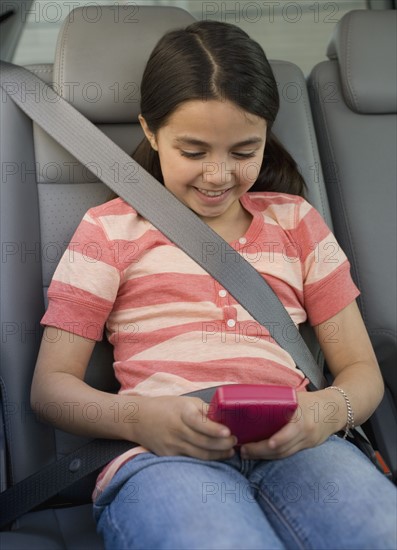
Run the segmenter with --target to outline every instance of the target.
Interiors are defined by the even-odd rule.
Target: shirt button
[[[224,298],[225,296],[226,298],[227,294],[226,290],[222,289],[223,290],[220,290],[218,294],[219,294],[219,296]]]
[[[231,319],[227,320],[227,326],[231,328],[232,328],[236,325],[236,321],[234,319]]]
[[[246,244],[247,240],[245,237],[241,237],[239,240],[239,243],[243,245]]]

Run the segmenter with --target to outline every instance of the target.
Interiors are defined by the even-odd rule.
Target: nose
[[[221,186],[231,182],[235,171],[235,166],[231,163],[224,160],[217,161],[209,161],[203,163],[203,182],[208,183],[215,186]]]

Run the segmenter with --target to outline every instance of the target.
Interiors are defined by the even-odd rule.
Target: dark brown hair
[[[274,191],[302,195],[305,187],[304,181],[294,160],[272,133],[271,128],[279,109],[279,96],[273,72],[261,46],[238,27],[228,23],[212,21],[198,21],[181,30],[170,31],[162,37],[153,50],[147,63],[141,83],[141,112],[147,123],[150,130],[155,134],[164,125],[172,114],[183,102],[196,99],[205,100],[213,99],[230,101],[249,113],[259,116],[267,121],[267,140],[261,170],[251,191]],[[158,153],[152,149],[148,140],[145,137],[131,156],[158,180],[163,183]]]

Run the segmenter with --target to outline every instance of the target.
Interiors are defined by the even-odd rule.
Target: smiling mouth
[[[205,189],[197,188],[196,188],[199,192],[206,196],[211,197],[218,197],[226,193],[230,189],[227,189],[219,191],[210,191]]]

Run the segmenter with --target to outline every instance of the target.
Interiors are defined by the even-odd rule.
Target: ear
[[[157,143],[155,135],[149,128],[146,121],[143,116],[139,113],[138,118],[144,133],[149,142],[154,150],[158,151],[157,144]]]

